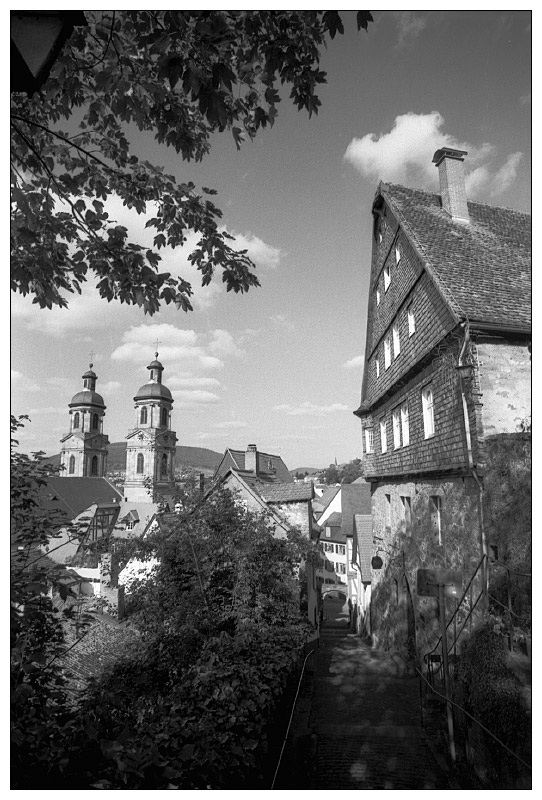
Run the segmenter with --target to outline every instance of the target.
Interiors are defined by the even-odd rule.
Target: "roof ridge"
[[[467,198],[467,203],[494,210],[496,209],[516,214],[523,215],[532,219],[532,213],[528,211],[524,211],[506,206],[495,205]],[[384,181],[380,181],[379,190],[380,186],[400,189],[409,192],[418,192],[441,199],[441,194],[435,190],[435,192],[425,189],[410,187],[401,184]]]

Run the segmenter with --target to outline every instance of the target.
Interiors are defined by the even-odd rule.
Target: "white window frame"
[[[395,450],[401,448],[401,429],[400,410],[399,406],[392,411],[393,444]]]
[[[401,415],[401,426],[402,446],[405,447],[409,445],[409,418],[408,401],[404,401],[401,405],[400,411]]]
[[[387,452],[387,425],[385,417],[383,420],[380,420],[380,431],[381,451],[383,454]]]
[[[424,438],[427,439],[435,435],[434,410],[434,399],[432,385],[428,385],[422,389],[422,405],[424,428]]]
[[[416,332],[416,328],[415,317],[412,304],[409,305],[407,310],[408,322],[408,333],[410,338]]]
[[[400,261],[402,256],[401,253],[399,246],[400,245],[396,245],[395,250],[396,265],[397,263],[398,265]]]
[[[372,427],[370,428],[365,428],[365,453],[370,454],[374,452],[374,446],[373,431]]]
[[[384,290],[386,293],[391,283],[391,272],[390,265],[385,265],[384,268],[383,272],[384,280]]]
[[[385,525],[386,529],[391,530],[391,494],[385,493]]]
[[[375,358],[375,368],[376,378],[378,379],[380,376],[380,368],[379,359],[377,358]]]
[[[400,353],[401,349],[400,344],[400,340],[399,327],[398,323],[394,323],[392,331],[393,340],[394,358],[396,359]]]
[[[379,288],[376,288],[376,299],[377,307],[380,303],[381,299],[380,292]]]
[[[433,535],[433,544],[442,545],[442,501],[440,496],[436,495],[434,496],[430,496],[431,512],[431,524]]]
[[[384,365],[386,371],[391,365],[391,342],[389,336],[384,339]]]
[[[339,574],[346,574],[346,566],[344,563],[340,562],[336,562],[336,573]]]
[[[341,555],[345,555],[346,553],[346,546],[344,545],[336,545],[336,552]]]

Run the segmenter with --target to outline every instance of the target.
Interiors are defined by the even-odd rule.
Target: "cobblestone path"
[[[372,649],[357,636],[348,632],[348,617],[337,604],[336,612],[324,625],[319,647],[306,665],[313,661],[299,696],[292,728],[292,734],[276,788],[323,789],[440,789],[459,788],[448,773],[445,762],[428,743],[421,724],[418,679],[404,676],[404,667],[398,658]]]

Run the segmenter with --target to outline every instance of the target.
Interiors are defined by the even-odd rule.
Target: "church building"
[[[62,439],[61,459],[62,477],[91,477],[100,478],[104,477],[107,469],[108,437],[103,432],[103,422],[106,408],[102,396],[96,392],[96,386],[97,376],[92,369],[92,362],[83,376],[84,386],[83,390],[74,395],[69,405],[70,423],[70,430]]]

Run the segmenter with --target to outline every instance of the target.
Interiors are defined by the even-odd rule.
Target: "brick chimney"
[[[257,475],[257,444],[249,444],[246,451],[245,456],[245,470],[250,471]]]
[[[464,224],[469,224],[469,215],[467,203],[463,162],[467,152],[445,147],[436,151],[433,157],[433,161],[439,169],[440,191],[443,209],[449,213],[453,221]]]

